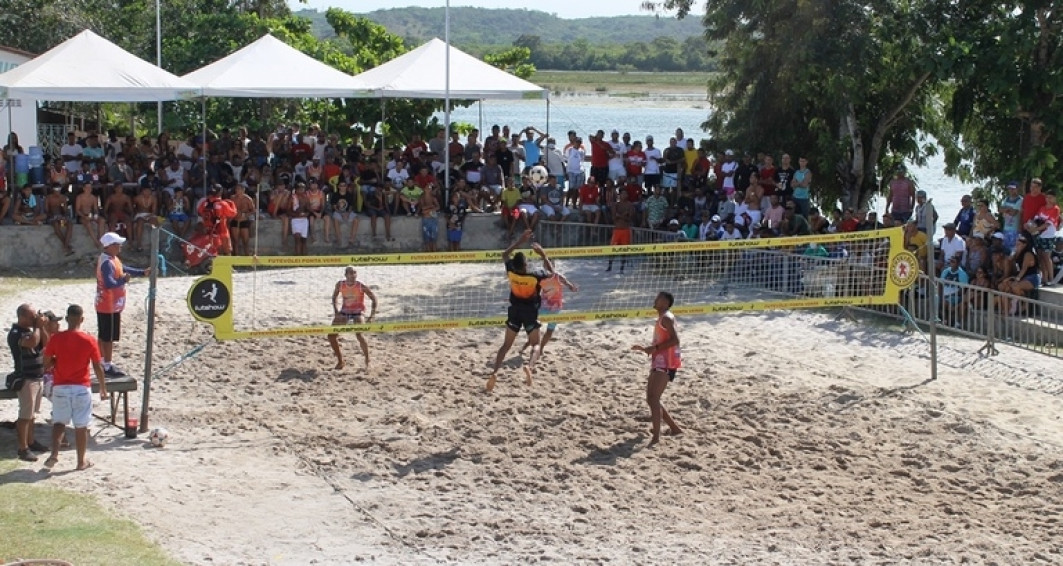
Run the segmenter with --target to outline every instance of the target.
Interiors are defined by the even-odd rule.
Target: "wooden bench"
[[[109,394],[110,409],[109,418],[105,416],[93,415],[101,420],[119,428],[124,428],[129,416],[128,393],[137,391],[138,383],[136,377],[126,376],[124,377],[110,377],[106,378],[107,389]],[[0,390],[0,399],[17,399],[17,392],[5,388]],[[119,403],[121,403],[124,419],[120,423],[116,419]],[[93,379],[92,384],[92,390],[94,394],[99,392],[99,383]]]

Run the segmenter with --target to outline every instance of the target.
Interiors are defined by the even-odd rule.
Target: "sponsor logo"
[[[627,313],[598,313],[593,316],[594,320],[599,320],[622,319],[630,317]]]
[[[468,322],[468,327],[478,327],[495,326],[499,324],[499,322],[491,320],[473,320]]]
[[[905,289],[911,286],[916,282],[919,273],[918,264],[918,258],[910,251],[905,250],[900,252],[890,260],[889,269],[889,281],[901,289]]]
[[[401,256],[364,255],[362,256],[350,256],[350,263],[355,264],[385,264],[398,262],[401,258]]]
[[[189,308],[195,316],[205,319],[214,319],[219,317],[229,309],[231,296],[228,288],[220,280],[209,278],[197,282],[193,287],[188,296]]]

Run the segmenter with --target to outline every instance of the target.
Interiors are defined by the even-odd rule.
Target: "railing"
[[[925,273],[912,288],[902,293],[900,305],[860,308],[865,311],[914,323],[924,327],[934,321],[940,330],[987,341],[983,349],[995,354],[996,343],[1003,343],[1019,348],[1057,357],[1063,356],[1063,307],[1038,300],[1039,293],[1025,297],[1008,294],[989,288],[937,279],[935,290]],[[912,319],[905,316],[902,307]]]

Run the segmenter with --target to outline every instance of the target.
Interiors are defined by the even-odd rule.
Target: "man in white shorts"
[[[101,401],[109,399],[101,355],[94,337],[80,330],[84,317],[83,309],[78,305],[69,305],[66,317],[69,329],[51,336],[43,352],[44,370],[53,374],[52,405],[52,448],[50,457],[45,461],[45,467],[51,469],[58,463],[60,445],[67,425],[72,423],[75,428],[75,443],[77,458],[76,470],[84,470],[93,466],[92,462],[86,459],[88,436],[88,425],[92,417],[92,396],[89,369],[90,362],[98,382]]]
[[[306,192],[306,185],[302,182],[297,182],[295,192],[292,196],[289,215],[291,216],[291,232],[295,240],[294,251],[295,255],[306,255],[306,245],[309,234],[309,218],[308,220],[309,209]]]

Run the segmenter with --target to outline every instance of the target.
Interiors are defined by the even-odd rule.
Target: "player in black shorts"
[[[494,368],[488,380],[485,388],[488,393],[492,391],[496,383],[496,375],[519,332],[523,329],[528,335],[528,341],[532,351],[529,362],[524,368],[526,376],[526,384],[531,385],[534,366],[538,353],[536,346],[539,342],[539,328],[538,313],[541,301],[540,282],[553,274],[553,266],[543,249],[535,242],[530,248],[542,258],[543,269],[529,270],[526,257],[523,252],[513,253],[515,249],[531,239],[534,233],[528,229],[502,254],[510,287],[510,305],[508,309],[504,342],[497,352]]]

